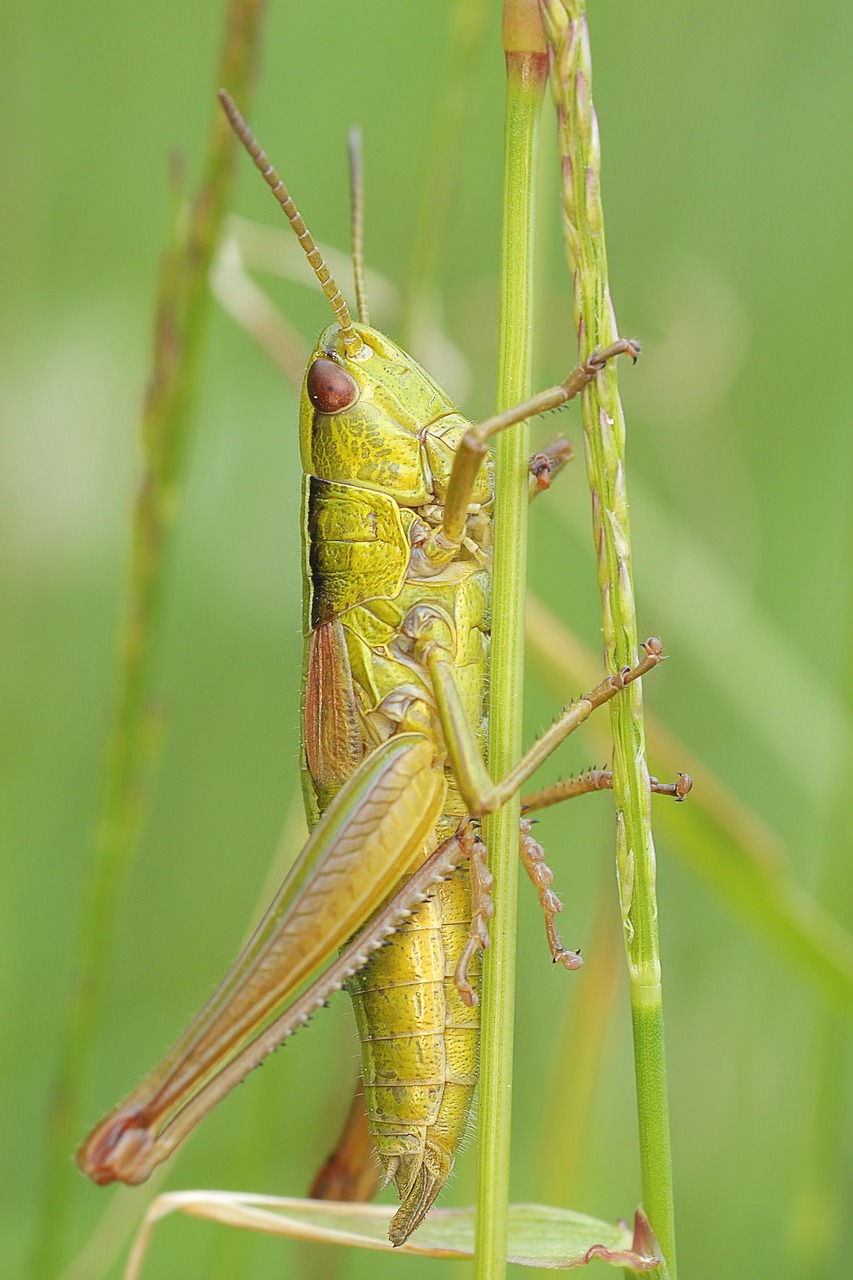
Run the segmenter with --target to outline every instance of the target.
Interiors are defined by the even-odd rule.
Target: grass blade
[[[644,1210],[661,1245],[670,1276],[675,1277],[675,1237],[663,1025],[662,991],[649,780],[646,763],[641,690],[638,682],[611,704],[618,880],[630,984]],[[609,290],[600,185],[600,152],[597,122],[591,97],[591,62],[585,4],[580,0],[542,0],[542,10],[551,53],[551,81],[557,114],[563,178],[563,225],[573,285],[574,313],[581,359],[618,338]],[[616,361],[610,362],[582,393],[581,400],[601,598],[606,670],[614,673],[637,662],[638,644],[624,458],[625,424],[617,388]]]
[[[97,829],[65,1027],[61,1029],[44,1160],[43,1189],[30,1274],[37,1280],[56,1275],[74,1175],[69,1158],[78,1134],[80,1105],[118,905],[129,875],[136,838],[141,825],[157,738],[157,723],[150,704],[152,666],[159,626],[159,610],[168,542],[180,509],[180,486],[198,385],[198,373],[210,303],[207,276],[231,192],[235,146],[217,105],[211,126],[205,172],[184,230],[176,217],[163,262],[154,336],[152,369],[142,414],[143,468],[134,508],[130,558],[119,642],[119,667],[116,709],[107,749],[102,807]],[[260,34],[263,0],[229,0],[218,78],[244,99],[249,88]]]

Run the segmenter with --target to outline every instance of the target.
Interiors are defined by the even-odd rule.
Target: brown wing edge
[[[318,792],[337,791],[357,768],[363,757],[363,742],[357,704],[343,626],[336,619],[315,628],[310,637],[304,712],[306,757],[309,770]]]
[[[312,1183],[309,1194],[312,1199],[337,1201],[366,1202],[372,1199],[379,1188],[381,1180],[381,1166],[369,1131],[363,1084],[359,1076],[348,1113],[336,1145],[318,1171]]]

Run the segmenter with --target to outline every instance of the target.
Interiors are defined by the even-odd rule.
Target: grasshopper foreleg
[[[552,889],[554,874],[546,860],[544,848],[531,834],[532,822],[523,816],[520,822],[519,852],[522,864],[537,893],[545,920],[546,935],[553,962],[562,964],[569,971],[578,970],[583,963],[580,953],[564,947],[556,929],[555,918],[563,909],[563,902]],[[478,998],[467,977],[471,960],[478,950],[484,950],[489,946],[488,923],[494,914],[491,893],[493,879],[488,867],[486,846],[478,838],[472,846],[469,860],[472,891],[472,918],[468,940],[455,970],[455,984],[463,1001],[473,1008]],[[526,814],[581,795],[613,789],[612,771],[591,769],[579,775],[556,783],[522,798],[522,813]],[[661,783],[655,776],[649,779],[652,793],[671,797],[678,802],[683,801],[692,788],[692,777],[686,773],[679,773],[675,783]]]
[[[432,542],[424,547],[425,555],[439,562],[452,557],[464,537],[470,499],[480,466],[486,456],[490,440],[500,432],[526,419],[565,405],[596,377],[607,361],[621,354],[629,354],[634,361],[639,357],[639,344],[633,339],[620,339],[603,350],[594,352],[572,372],[565,382],[540,393],[507,410],[468,428],[457,449],[446,496],[441,529],[437,531]]]
[[[526,871],[537,890],[544,915],[549,948],[554,962],[563,964],[569,971],[581,967],[582,961],[579,953],[570,951],[563,947],[555,928],[555,914],[563,910],[563,904],[551,888],[553,873],[545,860],[544,848],[530,835],[531,824],[524,815],[521,820],[520,855]],[[526,815],[532,812],[578,796],[604,790],[613,790],[613,776],[611,771],[591,769],[581,774],[546,787],[522,797],[522,814]],[[683,801],[692,788],[692,779],[689,774],[679,773],[675,783],[661,783],[655,776],[649,779],[651,791],[655,794],[670,796],[678,802]]]
[[[471,1007],[478,1003],[477,994],[468,980],[468,969],[475,954],[489,946],[488,922],[492,919],[494,909],[491,894],[493,878],[487,866],[485,845],[477,839],[472,848],[469,861],[472,893],[472,916],[468,939],[457,965],[454,976],[456,988],[464,1002]],[[554,963],[561,963],[568,971],[582,967],[581,955],[564,947],[556,930],[555,917],[563,908],[562,902],[551,888],[554,876],[546,861],[543,848],[530,834],[532,823],[523,818],[520,823],[520,839],[519,846],[521,861],[537,892],[544,915],[549,946]]]

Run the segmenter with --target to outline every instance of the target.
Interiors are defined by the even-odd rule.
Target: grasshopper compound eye
[[[320,357],[313,362],[307,374],[307,390],[310,401],[317,410],[325,414],[338,413],[352,406],[359,397],[358,385],[348,372],[331,360]]]

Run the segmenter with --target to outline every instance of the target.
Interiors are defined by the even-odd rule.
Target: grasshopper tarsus
[[[675,783],[660,783],[656,777],[650,777],[650,786],[653,793],[671,797],[677,802],[683,802],[691,791],[693,787],[693,780],[690,774],[683,772],[679,772]]]
[[[590,356],[587,362],[588,366],[598,372],[610,360],[623,354],[628,355],[632,362],[636,363],[641,353],[640,343],[635,339],[619,339],[602,350],[596,349]]]
[[[573,458],[573,449],[566,436],[558,436],[540,451],[533,454],[530,459],[529,468],[532,477],[530,495],[531,499],[538,492],[546,491],[557,474]]]
[[[583,390],[601,371],[610,361],[625,353],[635,364],[641,352],[638,340],[621,338],[603,349],[595,348],[572,372],[561,386],[562,397],[557,404],[567,403]]]

